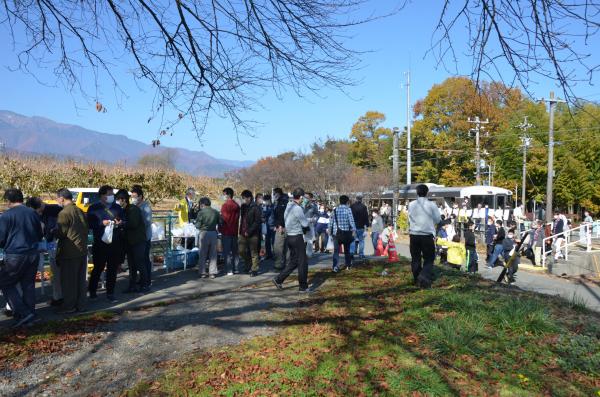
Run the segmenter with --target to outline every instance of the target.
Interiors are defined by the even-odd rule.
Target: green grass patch
[[[123,394],[127,396],[283,396],[390,396],[419,395],[428,396],[473,395],[525,396],[550,395],[581,396],[600,395],[600,316],[578,305],[574,307],[559,299],[511,290],[453,270],[438,270],[433,289],[422,290],[413,286],[408,263],[388,266],[391,275],[384,277],[380,275],[383,265],[371,264],[333,276],[297,310],[276,317],[282,328],[277,335],[250,339],[239,345],[207,352],[170,365],[161,378],[140,384]],[[325,278],[326,272],[322,271],[314,275]]]

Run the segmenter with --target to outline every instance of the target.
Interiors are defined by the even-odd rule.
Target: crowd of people
[[[7,302],[6,313],[14,317],[15,327],[26,326],[35,321],[35,278],[41,262],[47,252],[51,270],[52,299],[49,304],[59,313],[67,314],[85,310],[87,299],[97,299],[100,282],[104,275],[106,300],[115,303],[117,273],[126,260],[129,273],[127,288],[122,293],[148,293],[152,283],[152,265],[150,254],[152,235],[152,209],[141,186],[136,185],[127,190],[105,185],[98,189],[98,201],[90,205],[85,212],[75,204],[73,194],[67,189],[60,189],[56,194],[55,203],[47,203],[38,197],[25,198],[19,189],[9,189],[3,194],[8,208],[0,217],[0,248],[3,252],[0,270],[0,288]],[[197,199],[194,189],[190,188],[175,208],[179,224],[192,223],[198,231],[198,239],[188,239],[186,248],[199,247],[198,273],[201,278],[217,278],[220,274],[217,260],[218,250],[223,257],[226,277],[242,273],[253,277],[258,274],[261,261],[271,260],[278,275],[272,281],[278,287],[297,268],[300,292],[310,291],[308,284],[308,258],[314,253],[332,253],[332,270],[351,269],[355,258],[364,259],[365,238],[370,227],[374,247],[380,239],[385,245],[393,235],[393,228],[375,208],[370,212],[360,196],[351,203],[349,196],[341,195],[337,204],[321,202],[314,195],[299,188],[288,194],[279,188],[272,189],[273,194],[255,194],[245,189],[237,198],[232,188],[223,188],[219,211],[207,196]],[[88,280],[88,259],[90,253],[93,266]],[[338,257],[343,253],[343,267]],[[384,205],[383,214],[389,212]]]
[[[75,204],[72,192],[61,188],[56,194],[55,204],[47,204],[38,197],[25,198],[19,189],[7,189],[3,195],[8,208],[0,217],[0,246],[4,255],[0,268],[0,288],[18,327],[35,322],[35,279],[42,251],[48,253],[52,276],[52,305],[62,314],[85,310],[86,299],[96,299],[100,281],[104,273],[106,299],[114,304],[117,273],[127,259],[129,278],[125,294],[150,292],[152,282],[152,262],[150,256],[152,233],[152,209],[141,186],[132,186],[130,191],[105,185],[98,189],[98,201],[89,206],[86,213]],[[313,194],[297,187],[290,195],[275,187],[270,195],[243,190],[237,198],[233,189],[228,187],[222,190],[221,205],[219,211],[207,196],[197,199],[194,189],[190,188],[175,208],[179,224],[193,224],[197,230],[197,239],[187,239],[186,248],[198,247],[199,255],[198,271],[201,278],[246,274],[255,277],[263,260],[271,261],[277,276],[271,280],[278,289],[294,270],[298,270],[298,283],[300,292],[310,291],[308,280],[308,258],[315,253],[332,253],[332,271],[336,273],[343,269],[351,269],[355,260],[365,258],[365,239],[369,236],[374,247],[385,247],[395,235],[391,217],[391,207],[384,202],[380,208],[367,208],[360,195],[351,200],[347,195],[341,195],[336,203],[319,201]],[[543,245],[548,234],[543,221],[537,219],[527,231],[525,212],[521,205],[507,213],[503,210],[492,210],[480,204],[471,209],[467,200],[460,205],[454,204],[450,210],[438,206],[427,198],[428,189],[424,184],[416,188],[418,197],[404,208],[408,215],[412,267],[415,284],[424,288],[431,286],[436,254],[442,263],[473,273],[478,271],[477,233],[483,234],[486,247],[486,265],[491,268],[509,260],[518,247],[537,265],[541,265]],[[555,259],[559,259],[570,223],[561,212],[556,212],[552,229]],[[514,279],[519,263],[518,258],[511,261],[510,278]],[[224,264],[224,273],[220,272],[217,261],[220,250]],[[93,268],[87,280],[88,258],[91,253]],[[592,217],[586,211],[584,223],[592,224]],[[91,231],[91,252],[87,248]]]

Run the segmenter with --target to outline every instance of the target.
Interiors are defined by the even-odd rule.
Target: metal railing
[[[587,252],[592,252],[592,239],[600,239],[600,221],[596,221],[592,223],[586,223],[558,234],[547,237],[543,239],[542,248],[542,265],[545,269],[547,266],[547,257],[549,253],[553,254],[553,259],[556,255],[556,250],[564,250],[564,259],[568,260],[569,247],[577,245],[585,246]],[[548,241],[552,242],[550,251],[546,249]],[[556,247],[556,241],[561,239],[560,245]],[[578,238],[572,238],[576,235],[575,231],[579,234]]]

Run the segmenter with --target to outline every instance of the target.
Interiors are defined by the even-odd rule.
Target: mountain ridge
[[[149,154],[163,154],[168,150],[173,156],[175,169],[189,174],[216,177],[221,177],[226,173],[250,166],[253,161],[230,160],[216,158],[203,151],[196,151],[182,148],[161,146],[156,148],[137,140],[130,138],[125,134],[115,134],[91,130],[77,125],[58,122],[43,116],[27,116],[8,110],[0,110],[0,138],[5,144],[7,150],[22,153],[72,157],[113,164],[125,161],[133,165],[143,156]]]

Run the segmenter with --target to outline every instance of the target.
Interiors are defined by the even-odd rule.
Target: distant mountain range
[[[228,160],[215,158],[203,151],[196,151],[179,148],[170,148],[164,147],[154,148],[150,145],[129,138],[125,135],[110,134],[89,130],[79,126],[59,123],[49,119],[35,116],[31,117],[25,116],[9,111],[0,110],[0,141],[4,142],[7,150],[21,153],[50,155],[110,163],[126,162],[133,165],[143,156],[147,154],[163,154],[166,150],[170,151],[177,170],[191,174],[215,177],[222,177],[225,173],[253,165],[253,161],[244,161]]]

